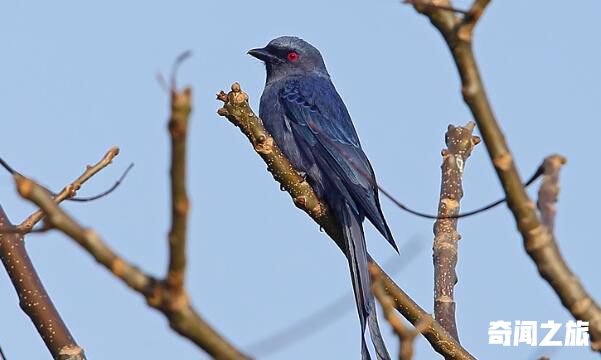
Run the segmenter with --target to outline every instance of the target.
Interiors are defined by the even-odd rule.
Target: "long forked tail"
[[[368,269],[368,257],[362,225],[358,216],[353,211],[349,205],[345,202],[342,206],[341,213],[341,224],[343,228],[343,233],[346,243],[347,257],[350,269],[355,297],[361,325],[362,356],[362,360],[370,360],[370,357],[365,339],[365,330],[367,324],[378,360],[391,360],[382,338],[377,320],[374,298],[371,289],[371,281]]]

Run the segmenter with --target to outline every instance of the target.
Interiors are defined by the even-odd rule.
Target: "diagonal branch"
[[[413,358],[414,350],[414,343],[416,336],[421,332],[416,328],[410,329],[406,327],[396,313],[394,305],[394,302],[385,290],[382,278],[379,271],[374,267],[376,266],[370,263],[370,272],[372,279],[372,291],[375,297],[382,307],[384,317],[388,322],[399,339],[399,360],[410,360]]]
[[[45,289],[29,257],[21,234],[15,233],[0,233],[0,258],[19,297],[19,303],[21,308],[31,320],[54,359],[69,360],[84,360],[85,356],[82,348],[78,345],[60,316],[51,299]],[[0,206],[0,228],[11,228],[12,226],[4,212]]]
[[[426,9],[416,5],[415,9],[426,16],[439,31],[445,40],[452,55],[461,79],[463,97],[477,123],[492,162],[506,194],[508,205],[513,214],[524,243],[526,251],[536,265],[540,274],[549,284],[557,294],[565,308],[577,319],[589,322],[592,350],[601,352],[601,309],[579,281],[562,257],[553,233],[540,221],[533,202],[526,193],[512,155],[501,130],[485,90],[472,48],[472,37],[473,29],[489,1],[476,0],[472,7],[474,15],[471,19],[462,19],[453,13],[437,9]]]
[[[434,312],[436,320],[459,342],[455,316],[454,287],[458,281],[455,269],[458,257],[458,242],[461,237],[457,230],[458,219],[453,217],[460,213],[460,201],[463,196],[462,177],[466,162],[475,146],[479,143],[480,139],[472,134],[476,124],[471,122],[462,127],[449,126],[446,136],[447,149],[442,150],[443,158],[441,188],[438,216],[442,219],[437,220],[434,226],[433,260],[435,273],[434,306]]]
[[[218,111],[219,115],[224,116],[233,124],[238,127],[249,140],[256,151],[266,163],[269,171],[282,188],[290,194],[296,206],[305,212],[323,228],[339,247],[343,247],[342,236],[335,220],[328,212],[325,205],[320,201],[307,181],[295,171],[288,160],[282,153],[262,124],[261,120],[257,117],[248,104],[248,95],[242,91],[239,84],[235,82],[230,93],[220,92],[216,97],[225,104]],[[386,290],[394,300],[396,309],[413,324],[426,323],[423,333],[435,350],[442,354],[446,359],[474,359],[460,344],[407,295],[387,276],[374,260],[370,258],[372,271],[382,278]]]
[[[170,326],[181,335],[187,338],[206,351],[212,356],[218,359],[247,359],[205,322],[190,304],[187,294],[183,291],[174,294],[164,281],[160,281],[147,274],[118,255],[110,248],[94,230],[85,228],[80,225],[62,210],[54,201],[51,196],[46,190],[30,179],[17,175],[15,179],[18,191],[21,196],[37,205],[45,213],[48,224],[69,236],[94,257],[96,261],[110,271],[132,289],[144,296],[148,304],[161,312],[168,318]]]
[[[191,109],[191,90],[187,88],[178,92],[172,79],[171,102],[171,114],[169,122],[169,129],[172,141],[171,181],[172,203],[172,227],[169,235],[170,255],[168,272],[165,279],[157,279],[141,270],[114,252],[95,231],[82,227],[58,206],[59,202],[74,195],[80,185],[111,162],[118,152],[117,148],[111,149],[99,163],[87,169],[83,175],[54,198],[47,190],[31,180],[15,173],[17,188],[21,196],[37,205],[41,209],[23,223],[29,231],[41,218],[46,218],[47,228],[56,228],[70,237],[95,258],[96,261],[107,269],[129,287],[143,296],[149,305],[162,313],[167,318],[172,329],[193,342],[214,358],[228,360],[236,360],[249,359],[212,328],[198,313],[190,303],[184,284],[184,278],[186,262],[185,250],[188,203],[185,185],[185,169],[186,137],[188,120]]]
[[[53,198],[57,204],[65,200],[75,197],[77,192],[85,182],[86,182],[91,178],[110,164],[111,164],[113,159],[119,154],[119,147],[114,147],[109,149],[102,159],[96,164],[91,166],[87,166],[83,174],[66,187]],[[43,219],[44,214],[41,210],[37,210],[16,227],[21,232],[25,234],[30,232],[37,223]]]

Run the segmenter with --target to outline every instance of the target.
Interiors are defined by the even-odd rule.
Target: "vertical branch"
[[[459,214],[460,206],[460,201],[463,196],[462,179],[465,164],[476,144],[480,142],[479,138],[472,135],[476,123],[470,122],[464,127],[456,127],[450,124],[446,136],[447,149],[442,150],[443,162],[441,167],[442,175],[439,207],[438,214],[441,219],[435,221],[434,230],[433,258],[435,279],[434,300],[434,311],[436,320],[459,342],[455,316],[454,287],[458,281],[455,269],[458,257],[458,242],[461,237],[457,230],[458,218],[451,218]]]
[[[54,359],[67,360],[81,360],[85,359],[84,351],[75,341],[46,291],[27,253],[22,234],[12,233],[0,233],[0,258],[18,295],[20,307],[30,318]],[[13,227],[0,206],[0,228],[9,228]]]
[[[476,0],[472,6],[473,15],[460,18],[452,12],[415,5],[415,9],[426,16],[442,35],[451,53],[461,79],[463,99],[469,108],[477,124],[490,157],[505,192],[508,206],[512,212],[523,239],[525,250],[536,265],[541,277],[546,280],[556,293],[564,306],[577,319],[589,322],[592,349],[601,353],[601,308],[590,295],[562,257],[553,233],[540,221],[533,202],[526,192],[512,155],[495,115],[487,95],[474,54],[472,44],[473,32],[478,20],[488,4],[489,0]]]
[[[173,291],[181,292],[184,286],[186,262],[186,245],[187,217],[189,210],[189,202],[186,190],[186,141],[189,118],[191,111],[191,89],[188,87],[179,92],[174,85],[171,90],[171,113],[168,125],[171,141],[171,167],[170,171],[171,187],[171,203],[172,225],[168,236],[169,240],[169,262],[166,283]]]

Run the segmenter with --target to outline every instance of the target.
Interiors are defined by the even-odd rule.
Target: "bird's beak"
[[[268,49],[264,48],[255,48],[257,49],[252,49],[248,51],[248,54],[266,63],[272,63],[280,61],[277,57],[270,53]]]

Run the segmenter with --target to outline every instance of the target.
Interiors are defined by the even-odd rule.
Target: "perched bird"
[[[362,360],[370,359],[365,339],[365,329],[367,324],[378,359],[389,359],[378,325],[368,269],[368,258],[362,224],[366,217],[398,252],[394,239],[381,211],[374,173],[369,161],[362,149],[355,129],[346,107],[331,80],[320,52],[313,46],[298,37],[285,36],[274,39],[264,48],[252,49],[247,53],[265,62],[267,75],[265,88],[260,101],[260,116],[265,126],[295,169],[302,173],[338,221],[345,241],[338,244],[348,259],[361,326]]]

